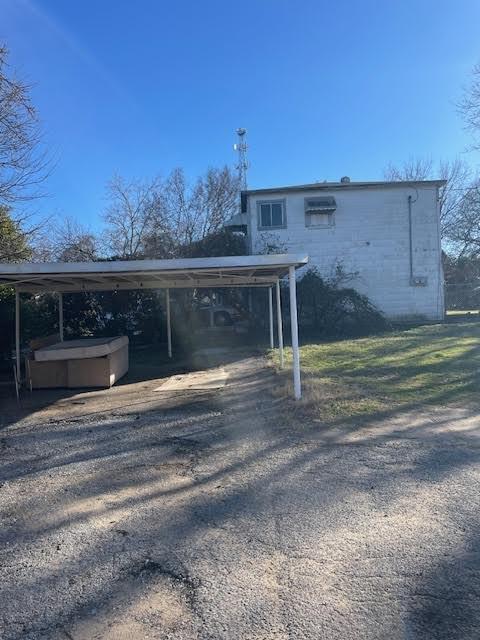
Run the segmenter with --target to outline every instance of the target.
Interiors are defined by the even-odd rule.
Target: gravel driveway
[[[48,638],[57,640],[188,639],[431,639],[480,638],[480,448],[478,416],[456,409],[367,418],[356,427],[316,423],[304,408],[274,392],[276,379],[261,357],[246,357],[225,366],[226,387],[161,392],[158,381],[70,399],[23,417],[0,430],[0,636],[5,640]]]

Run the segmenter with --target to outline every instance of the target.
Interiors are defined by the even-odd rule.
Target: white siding
[[[432,185],[415,187],[401,186],[374,188],[355,188],[272,193],[250,195],[248,205],[250,243],[252,253],[263,252],[266,239],[293,253],[308,253],[311,266],[316,265],[323,276],[333,276],[336,264],[341,264],[347,272],[358,272],[358,277],[346,286],[352,286],[369,297],[376,306],[392,319],[422,317],[431,320],[441,320],[444,312],[443,285],[438,217],[437,189]],[[334,196],[337,204],[333,226],[329,228],[306,227],[303,199],[317,195]],[[257,230],[257,200],[285,199],[287,224],[286,228],[267,232]],[[410,286],[408,199],[409,194],[412,199],[413,274],[427,279],[427,286]]]

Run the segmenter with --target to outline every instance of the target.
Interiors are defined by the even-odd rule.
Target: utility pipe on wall
[[[408,197],[408,212],[409,234],[409,257],[410,279],[410,284],[414,283],[413,282],[413,236],[412,213],[412,197],[410,194]]]

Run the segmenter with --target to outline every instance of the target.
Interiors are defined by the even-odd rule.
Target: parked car
[[[202,305],[197,309],[196,313],[199,320],[199,324],[204,327],[220,327],[231,326],[245,317],[242,311],[230,305],[215,305],[209,304],[207,305]]]

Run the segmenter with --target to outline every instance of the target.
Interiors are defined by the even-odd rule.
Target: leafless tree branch
[[[49,173],[51,167],[47,154],[43,147],[41,131],[36,111],[30,99],[30,86],[17,78],[12,74],[7,62],[8,51],[5,46],[0,45],[0,204],[9,204],[29,200],[43,195],[41,187]]]
[[[456,251],[462,251],[457,228],[466,214],[467,195],[476,182],[469,167],[462,159],[446,160],[436,164],[430,159],[412,158],[400,166],[388,165],[384,175],[387,180],[423,180],[435,178],[446,180],[446,185],[439,189],[440,218],[442,239],[445,245]]]
[[[471,132],[473,137],[472,149],[480,150],[480,63],[477,63],[472,70],[470,84],[464,89],[462,98],[457,106],[459,112],[463,118],[467,130]]]
[[[222,228],[226,220],[236,213],[239,205],[239,188],[238,179],[227,166],[221,169],[210,169],[196,181],[193,186],[189,184],[182,169],[175,168],[166,179],[155,178],[149,181],[128,180],[116,175],[107,186],[108,205],[104,217],[110,249],[116,255],[124,259],[147,257],[166,258],[180,255],[183,248],[187,247]]]

